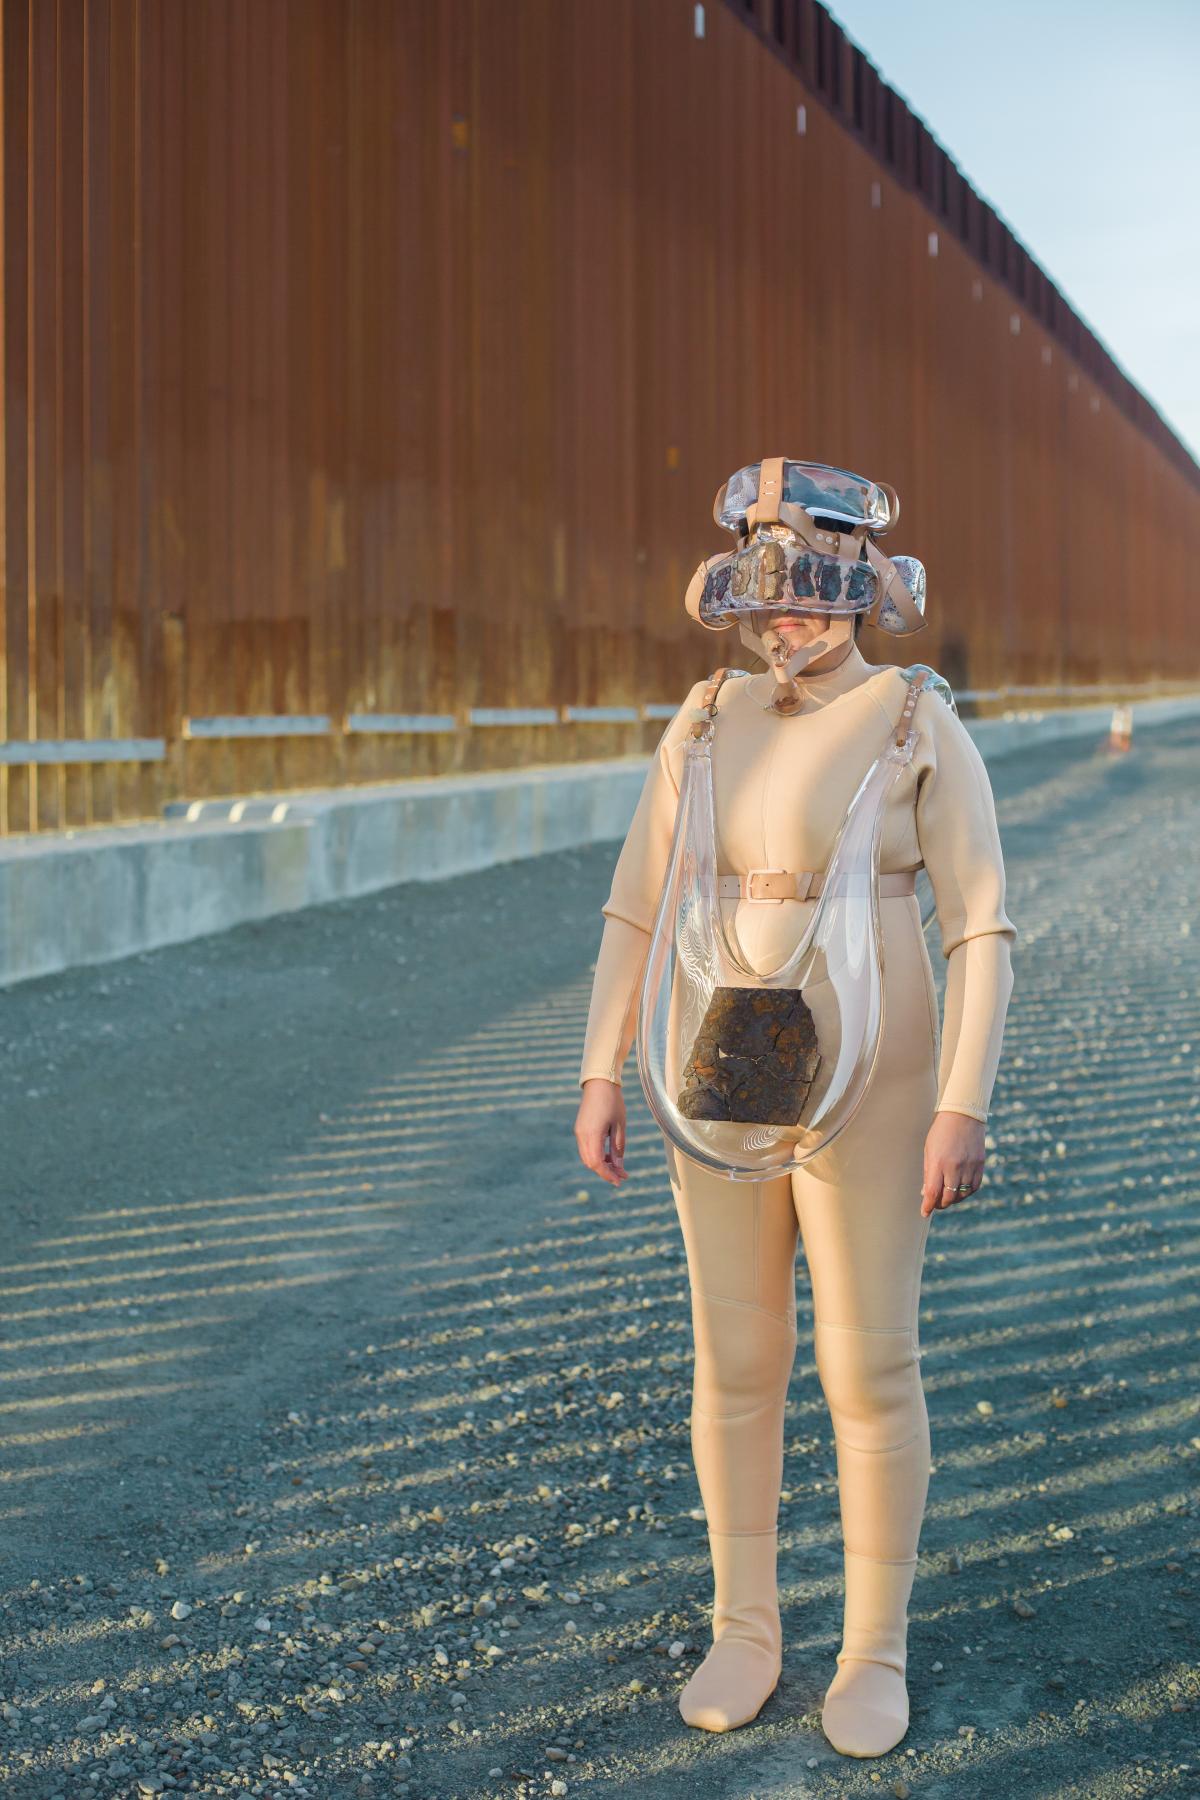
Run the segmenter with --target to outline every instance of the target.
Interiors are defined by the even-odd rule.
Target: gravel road
[[[831,1434],[812,1363],[801,1261],[801,1336],[790,1397],[781,1550],[785,1677],[755,1724],[720,1737],[685,1727],[675,1696],[708,1643],[709,1569],[688,1440],[690,1335],[685,1265],[658,1138],[629,1067],[631,1180],[616,1194],[578,1166],[572,1137],[578,1053],[614,844],[316,909],[124,961],[22,984],[0,995],[4,1245],[0,1457],[0,1779],[5,1800],[173,1794],[481,1800],[519,1794],[695,1800],[891,1795],[937,1800],[1106,1800],[1127,1795],[1200,1796],[1200,1506],[1195,1274],[1200,1246],[1197,951],[1200,725],[1144,730],[1124,757],[1087,742],[1030,750],[993,771],[1020,943],[988,1182],[979,1198],[933,1220],[920,1320],[935,1462],[912,1607],[909,1736],[889,1757],[859,1762],[831,1751],[816,1717],[839,1639],[840,1559]]]

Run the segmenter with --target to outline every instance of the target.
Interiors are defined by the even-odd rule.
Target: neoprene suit
[[[913,721],[919,735],[913,762],[892,790],[883,826],[880,872],[927,868],[936,903],[947,985],[941,1024],[916,895],[882,897],[886,1023],[868,1095],[842,1135],[801,1169],[753,1184],[706,1172],[666,1143],[668,1171],[687,1253],[695,1352],[690,1436],[714,1564],[713,1648],[679,1696],[687,1722],[720,1731],[753,1718],[778,1681],[782,1653],[775,1576],[784,1408],[796,1347],[795,1244],[801,1236],[813,1294],[815,1360],[836,1440],[846,1588],[841,1651],[822,1717],[828,1737],[844,1754],[878,1755],[907,1730],[906,1616],[929,1480],[930,1437],[919,1367],[918,1303],[930,1217],[920,1212],[925,1138],[938,1108],[986,1121],[1012,985],[1013,925],[1005,912],[1005,876],[990,779],[965,725],[935,693],[920,693]],[[898,668],[869,666],[856,646],[833,671],[801,677],[805,709],[786,719],[767,711],[772,673],[726,681],[721,689],[712,758],[719,872],[824,870],[852,795],[902,710],[907,685]],[[611,881],[579,1075],[618,1082],[635,1034],[640,981],[673,829],[686,732],[708,680],[697,682],[661,738]],[[771,969],[793,948],[815,901],[758,904],[734,897],[721,902],[754,966]]]

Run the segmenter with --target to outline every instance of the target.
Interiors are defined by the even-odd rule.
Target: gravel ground
[[[934,1219],[920,1317],[935,1461],[910,1625],[911,1730],[900,1749],[872,1762],[838,1757],[816,1717],[838,1643],[840,1556],[831,1436],[802,1318],[788,1420],[781,1565],[786,1650],[783,1682],[754,1725],[720,1737],[684,1727],[675,1696],[708,1643],[709,1569],[688,1440],[691,1343],[685,1265],[658,1138],[630,1067],[630,1181],[616,1194],[578,1166],[572,1136],[579,1048],[613,845],[338,904],[7,991],[0,1062],[5,1242],[0,1408],[3,1543],[0,1768],[5,1800],[153,1794],[459,1797],[646,1794],[650,1800],[891,1795],[956,1800],[1200,1794],[1198,1397],[1194,1281],[1200,1238],[1196,885],[1200,726],[1144,731],[1124,758],[1086,743],[1031,750],[994,770],[1020,945],[988,1182],[979,1199]]]

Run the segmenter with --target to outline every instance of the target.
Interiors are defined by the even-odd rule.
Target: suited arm
[[[639,992],[656,910],[669,855],[678,802],[678,786],[673,763],[708,681],[699,681],[692,689],[664,732],[649,767],[635,812],[613,873],[609,896],[601,909],[605,919],[593,983],[578,1084],[598,1076],[621,1085],[621,1072],[636,1035]]]
[[[934,892],[942,949],[947,962],[936,1109],[959,1112],[984,1122],[988,1117],[1013,981],[1011,951],[1017,931],[1006,911],[1006,879],[992,788],[983,759],[961,720],[932,693],[920,702],[932,743],[932,763],[920,772],[916,809],[917,833]]]

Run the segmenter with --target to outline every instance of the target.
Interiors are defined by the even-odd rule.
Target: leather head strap
[[[875,625],[885,602],[890,599],[903,618],[908,632],[914,632],[923,628],[927,623],[895,565],[868,537],[866,541],[867,557],[879,577],[879,591],[875,601],[864,615],[864,623]]]
[[[739,635],[743,643],[767,664],[774,676],[776,685],[770,708],[784,715],[799,711],[803,705],[803,670],[839,644],[844,645],[847,655],[853,643],[853,619],[844,615],[830,615],[820,636],[797,647],[781,662],[777,657],[786,651],[786,643],[781,636],[770,629],[762,636],[755,632],[751,621],[743,616],[739,623]]]
[[[760,468],[757,500],[747,511],[747,526],[751,529],[758,525],[781,522],[781,507],[783,503],[784,475],[784,457],[763,458]]]
[[[892,530],[898,521],[900,514],[900,502],[898,494],[894,487],[880,479],[874,484],[883,491],[889,500],[889,523],[884,527],[876,527],[877,535],[883,535]]]
[[[831,532],[818,525],[808,511],[796,503],[784,502],[780,508],[779,522],[787,525],[808,548],[819,553],[842,555],[855,559],[859,553],[861,538],[850,529]]]

